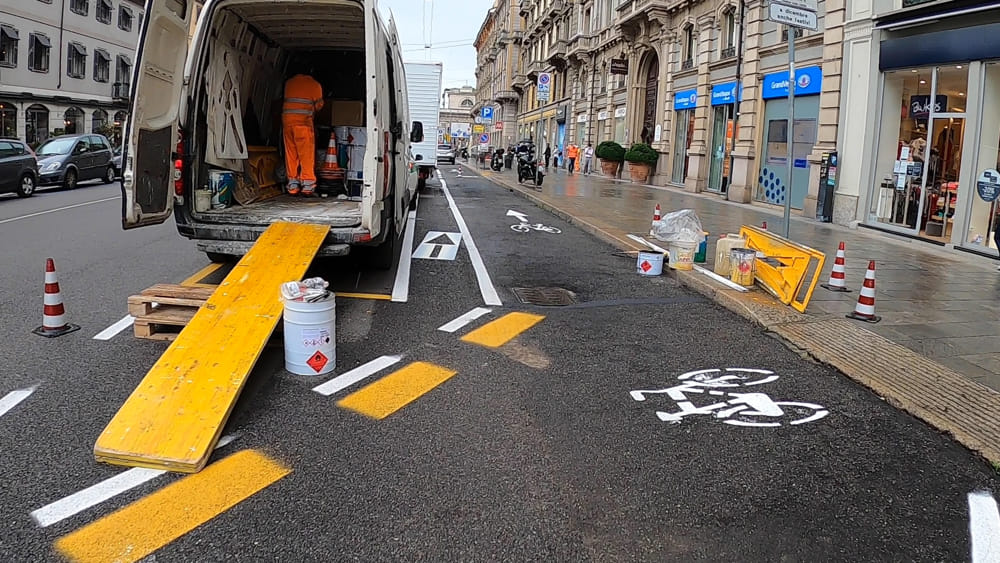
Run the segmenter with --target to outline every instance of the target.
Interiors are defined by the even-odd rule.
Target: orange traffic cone
[[[859,296],[855,311],[846,315],[849,318],[860,320],[872,323],[876,323],[880,321],[881,317],[875,315],[875,262],[873,259],[869,264]]]
[[[319,173],[320,177],[327,180],[335,180],[344,178],[344,171],[339,167],[336,143],[337,143],[336,133],[331,131],[328,147],[324,161]]]
[[[48,257],[46,263],[43,308],[43,324],[31,332],[39,335],[51,338],[70,333],[80,329],[79,326],[66,323],[65,318],[65,311],[55,270],[54,259]]]
[[[845,265],[845,242],[840,241],[834,264],[828,284],[820,284],[827,290],[839,292],[847,292],[852,291],[846,287]]]

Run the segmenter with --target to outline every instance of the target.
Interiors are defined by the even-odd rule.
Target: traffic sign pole
[[[795,67],[795,27],[786,26],[788,33],[788,54],[789,62],[788,95],[789,106],[788,119],[788,126],[786,132],[786,143],[788,178],[787,190],[785,194],[783,236],[789,239],[791,201],[792,193],[794,166],[794,156],[793,152],[794,142],[794,96],[796,84]]]

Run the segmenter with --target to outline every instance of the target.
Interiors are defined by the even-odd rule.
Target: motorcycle
[[[491,169],[498,172],[502,171],[503,165],[503,157],[501,151],[495,152],[491,161]]]
[[[522,183],[527,179],[532,179],[535,186],[541,186],[545,174],[544,163],[540,160],[536,159],[532,151],[527,153],[522,153],[518,155],[518,164],[517,168],[518,182]]]

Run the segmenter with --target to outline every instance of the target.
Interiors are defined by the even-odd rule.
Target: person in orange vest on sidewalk
[[[286,168],[288,179],[288,194],[297,195],[301,188],[303,195],[311,195],[315,191],[317,179],[315,173],[315,147],[314,114],[324,106],[322,87],[313,77],[306,73],[308,69],[300,63],[297,68],[303,71],[296,74],[285,83],[282,117]]]
[[[579,155],[579,151],[578,147],[574,144],[570,144],[568,147],[566,152],[568,160],[568,170],[569,174],[573,173],[575,167],[576,161]]]

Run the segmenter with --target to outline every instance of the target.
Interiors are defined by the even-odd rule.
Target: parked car
[[[122,169],[122,147],[118,146],[113,149],[112,154],[112,165],[114,166],[115,174],[116,178],[120,178]]]
[[[0,193],[15,193],[20,197],[28,197],[33,194],[38,183],[38,171],[35,153],[24,143],[15,139],[0,139]]]
[[[454,165],[456,161],[455,151],[451,145],[443,144],[439,144],[437,150],[437,162],[447,162],[450,164]]]
[[[110,143],[104,136],[95,134],[63,135],[48,140],[37,148],[38,168],[40,177],[39,186],[60,185],[70,189],[75,188],[79,182],[98,180],[108,183],[115,181],[116,177],[115,168],[112,162],[112,152]]]

